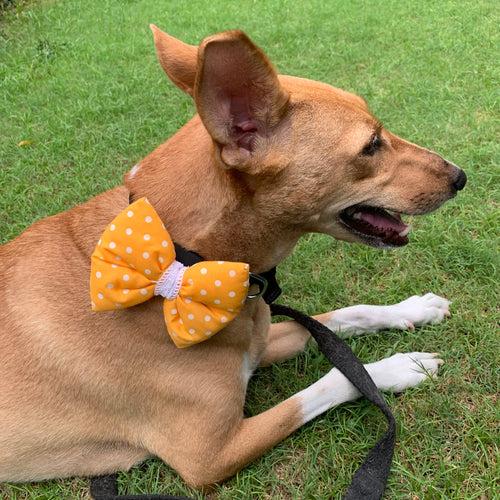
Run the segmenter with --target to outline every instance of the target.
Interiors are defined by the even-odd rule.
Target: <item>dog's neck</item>
[[[243,261],[250,264],[254,272],[261,272],[276,266],[290,253],[301,234],[297,227],[286,223],[265,203],[266,195],[259,182],[243,173],[225,168],[218,160],[212,140],[201,123],[200,118],[196,116],[171,138],[145,158],[133,172],[126,175],[125,182],[133,200],[146,196],[156,209],[174,240],[189,249],[197,252],[207,259]]]

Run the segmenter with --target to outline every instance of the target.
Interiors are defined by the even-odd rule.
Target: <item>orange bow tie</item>
[[[145,197],[129,206],[116,217],[103,233],[91,257],[90,293],[93,311],[114,310],[125,307],[131,307],[151,299],[155,294],[165,297],[163,308],[167,329],[176,346],[183,348],[207,339],[227,325],[239,312],[246,299],[249,285],[249,265],[244,263],[217,261],[204,261],[188,267],[175,260],[175,251],[173,243],[160,218]]]

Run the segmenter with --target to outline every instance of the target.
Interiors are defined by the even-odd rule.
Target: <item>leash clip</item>
[[[247,299],[252,299],[262,297],[265,293],[268,287],[268,280],[262,276],[258,274],[250,273],[249,278],[249,282],[250,286],[255,284],[259,287],[259,291],[255,293],[250,293],[247,295]]]

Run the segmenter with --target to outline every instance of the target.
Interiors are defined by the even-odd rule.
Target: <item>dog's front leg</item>
[[[314,316],[314,318],[342,336],[347,337],[391,328],[404,330],[431,323],[439,323],[445,316],[449,316],[449,301],[431,293],[422,296],[413,296],[397,304],[385,306],[373,305],[357,305]],[[276,362],[291,358],[303,350],[310,337],[309,332],[303,327],[292,320],[270,325],[266,348],[261,358],[259,366],[268,366]]]
[[[441,322],[445,316],[449,316],[449,301],[432,293],[421,296],[413,296],[397,304],[389,305],[358,305],[344,308],[316,316],[316,319],[334,331],[345,337],[387,329],[413,330],[415,326],[419,326]]]
[[[285,322],[275,323],[269,326],[265,349],[260,359],[259,366],[264,367],[283,360],[291,358],[303,351],[310,337],[309,332],[301,325],[293,321],[283,321]]]
[[[185,454],[182,461],[177,460],[176,468],[188,484],[200,488],[219,482],[231,476],[281,441],[302,425],[329,409],[357,398],[361,395],[340,371],[334,368],[315,383],[274,407],[258,415],[248,418],[236,420],[232,429],[217,440],[212,439],[216,432],[212,429],[202,425],[203,434],[193,451],[193,456]],[[416,353],[399,354],[365,366],[376,384],[381,390],[399,392],[419,384],[429,376],[435,376],[442,361],[435,354],[414,352]]]

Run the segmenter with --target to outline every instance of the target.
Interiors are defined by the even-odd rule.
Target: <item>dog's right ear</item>
[[[172,82],[182,90],[192,96],[196,76],[198,47],[187,44],[163,32],[153,24],[149,24],[152,31],[158,59],[163,69]]]

